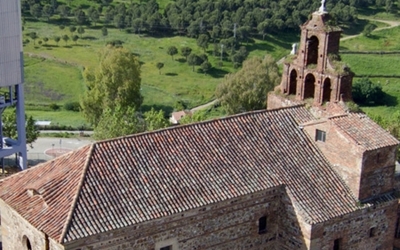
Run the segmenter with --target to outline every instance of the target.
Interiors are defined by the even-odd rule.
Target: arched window
[[[25,234],[22,239],[23,245],[25,247],[24,249],[28,250],[32,250],[32,247],[29,239]]]
[[[293,94],[294,95],[296,94],[297,80],[297,74],[296,70],[293,69],[290,74],[289,92],[289,95]]]
[[[326,78],[323,85],[323,102],[329,102],[331,98],[331,82],[329,78]]]
[[[314,98],[315,86],[315,76],[314,78],[313,74],[309,74],[305,77],[304,92],[304,99],[310,98]]]
[[[318,53],[319,41],[317,37],[313,36],[311,38],[307,40],[307,57],[306,66],[310,65],[311,64],[317,64],[318,60]]]

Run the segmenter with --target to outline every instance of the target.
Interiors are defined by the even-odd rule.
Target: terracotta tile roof
[[[70,214],[73,210],[73,206],[83,178],[85,169],[85,163],[89,157],[91,146],[90,144],[77,151],[66,154],[56,159],[37,166],[11,176],[1,182],[0,197],[2,199],[28,221],[39,230],[44,232],[57,241],[61,242],[63,233],[66,228],[66,223]]]
[[[275,186],[284,185],[295,207],[309,224],[317,223],[357,210],[356,201],[347,187],[334,171],[313,142],[298,126],[297,120],[304,120],[307,112],[302,106],[268,111],[258,111],[210,121],[151,132],[95,143],[86,167],[85,160],[79,160],[82,170],[75,176],[81,176],[82,183],[79,192],[76,188],[79,181],[75,181],[76,205],[71,197],[68,205],[57,209],[63,210],[63,220],[57,220],[60,228],[67,228],[64,235],[60,229],[52,237],[62,242],[72,241],[102,232],[120,228],[240,196],[267,189]],[[86,159],[89,149],[84,148],[74,153]],[[43,174],[40,180],[44,183],[52,179],[50,174]],[[60,163],[60,158],[55,161],[58,167],[68,165],[73,163]],[[43,223],[48,217],[40,216],[27,220],[37,219]],[[51,169],[51,162],[37,168]],[[18,198],[24,190],[16,189],[14,193]],[[65,176],[62,183],[73,177]],[[10,184],[18,179],[7,180]],[[60,196],[54,200],[64,198]]]
[[[360,146],[366,150],[373,150],[384,147],[398,145],[399,141],[365,115],[360,113],[351,113],[342,116],[334,117],[330,118],[334,125],[341,129],[344,133],[356,143]]]

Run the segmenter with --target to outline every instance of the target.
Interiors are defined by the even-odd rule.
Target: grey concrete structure
[[[5,144],[3,139],[2,126],[0,126],[0,159],[13,154],[18,154],[20,158],[19,162],[22,169],[26,168],[27,157],[26,144],[25,119],[23,84],[23,59],[21,33],[21,25],[20,2],[19,0],[14,1],[0,0],[0,84],[1,92],[6,94],[0,96],[0,123],[1,121],[1,115],[6,108],[15,104],[16,108],[17,118],[15,122],[17,127],[17,132],[18,140],[8,140]]]

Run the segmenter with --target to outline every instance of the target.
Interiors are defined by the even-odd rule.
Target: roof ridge
[[[90,145],[90,151],[87,157],[84,167],[83,172],[82,170],[81,180],[78,186],[76,196],[75,195],[74,200],[72,203],[70,211],[67,217],[67,219],[63,229],[61,233],[60,237],[57,241],[61,243],[64,239],[67,232],[72,219],[72,215],[74,214],[74,210],[76,206],[79,196],[80,191],[83,185],[85,178],[89,165],[90,160],[95,147],[95,143],[94,143]]]
[[[303,107],[306,106],[303,104],[299,104],[295,105],[286,107],[282,107],[275,109],[269,109],[271,110],[266,109],[256,110],[243,112],[237,114],[229,115],[222,117],[215,118],[203,121],[180,125],[176,126],[172,126],[165,128],[149,131],[127,135],[109,139],[102,140],[92,143],[95,144],[100,144],[109,142],[114,141],[116,141],[127,138],[137,137],[150,134],[154,134],[158,133],[162,131],[175,130],[195,126],[199,124],[203,124],[232,119],[237,117],[241,117],[248,116],[259,113],[267,113],[278,112],[282,110],[286,110],[291,109]]]

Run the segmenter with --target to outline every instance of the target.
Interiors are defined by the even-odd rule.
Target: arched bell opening
[[[313,74],[308,74],[305,79],[304,90],[304,95],[303,99],[312,98],[314,98],[315,86],[315,78]]]
[[[316,36],[312,36],[311,38],[307,40],[307,57],[306,66],[313,64],[315,64],[315,66],[318,62],[318,53],[319,41],[317,37]]]
[[[296,70],[293,69],[290,74],[289,92],[289,95],[294,95],[296,94],[297,78],[297,74]]]
[[[323,84],[323,102],[329,102],[331,97],[331,82],[329,78],[326,78]]]

